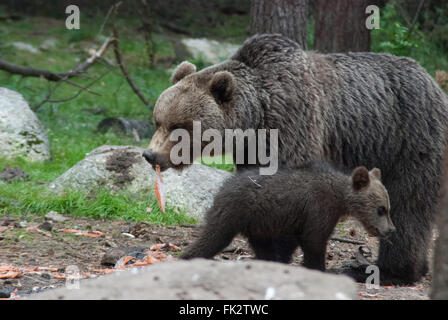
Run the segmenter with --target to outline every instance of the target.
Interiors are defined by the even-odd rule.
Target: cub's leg
[[[205,258],[210,259],[212,258],[230,244],[234,237],[238,234],[239,230],[237,223],[239,221],[237,216],[238,212],[233,212],[228,209],[219,210],[213,211],[208,215],[205,223],[202,227],[200,234],[197,240],[186,249],[180,257],[182,259]],[[236,216],[236,219],[231,217]],[[210,209],[215,210],[215,208]]]
[[[279,259],[278,258],[275,245],[273,239],[269,238],[249,238],[249,243],[253,250],[254,250],[256,258],[262,260],[272,261],[276,261]]]
[[[278,261],[284,263],[290,263],[292,259],[292,256],[297,248],[299,244],[296,238],[292,236],[286,236],[282,237],[277,238],[279,239],[274,240],[274,244],[277,257],[276,261]]]

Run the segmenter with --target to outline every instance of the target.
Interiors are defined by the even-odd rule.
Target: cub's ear
[[[370,174],[379,180],[381,180],[381,170],[377,168],[373,168],[370,172]]]
[[[369,173],[369,171],[363,166],[362,166],[355,168],[352,174],[352,185],[353,189],[357,191],[362,189],[368,186],[370,182]]]
[[[209,87],[211,93],[218,102],[227,102],[231,100],[234,90],[234,79],[232,74],[226,71],[222,71],[215,74],[210,82]]]
[[[179,65],[176,68],[171,78],[171,82],[174,84],[181,80],[188,75],[192,74],[192,73],[196,72],[196,66],[186,60]]]

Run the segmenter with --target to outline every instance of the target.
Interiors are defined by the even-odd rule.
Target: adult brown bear
[[[192,64],[182,63],[173,74],[174,85],[161,94],[153,111],[157,129],[151,141],[150,148],[144,155],[148,162],[161,165],[162,170],[174,165],[169,156],[171,148],[175,143],[168,138],[173,129],[183,128],[191,132],[193,120],[201,121],[201,130],[214,128],[221,132],[226,128],[279,129],[278,154],[280,166],[295,167],[312,160],[326,159],[350,169],[362,165],[380,168],[383,174],[383,182],[389,192],[391,204],[391,217],[398,231],[386,241],[381,241],[378,264],[384,283],[413,283],[428,271],[427,256],[435,207],[439,193],[441,160],[446,144],[446,131],[448,124],[448,98],[427,72],[412,59],[385,54],[361,53],[335,54],[322,54],[300,50],[298,44],[280,35],[265,34],[255,36],[247,40],[235,55],[226,61],[197,72]]]

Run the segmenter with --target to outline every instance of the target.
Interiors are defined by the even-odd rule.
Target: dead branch
[[[115,39],[113,43],[115,56],[118,64],[121,70],[127,81],[132,89],[144,104],[147,106],[150,104],[149,102],[144,96],[134,83],[130,76],[125,64],[124,63],[120,48],[119,41],[119,36],[118,29],[114,21],[113,22],[113,35]],[[117,9],[120,3],[114,7]]]
[[[104,54],[110,44],[115,41],[115,38],[107,38],[98,51],[84,62],[76,66],[72,69],[66,72],[57,73],[47,70],[30,67],[26,67],[14,64],[0,58],[0,70],[4,70],[10,73],[17,74],[27,77],[41,77],[46,79],[50,81],[59,81],[62,79],[67,79],[78,75],[86,71]]]
[[[401,14],[407,25],[409,34],[411,34],[417,22],[418,16],[419,16],[424,3],[424,0],[420,0],[419,4],[412,20],[412,22],[406,11],[401,5],[399,1],[398,1],[394,4],[397,6],[397,10]]]
[[[88,91],[89,89],[88,88],[98,81],[110,72],[111,71],[107,71],[89,83],[84,87],[80,85],[80,90],[74,95],[68,98],[60,99],[51,99],[52,94],[53,94],[56,89],[64,80],[65,79],[61,79],[48,93],[45,99],[38,104],[34,106],[33,105],[32,111],[37,111],[43,104],[48,102],[53,103],[60,103],[69,101],[74,99],[78,97],[83,91]]]
[[[417,22],[417,20],[423,6],[424,0],[420,0],[420,2],[411,25],[409,29],[409,34],[411,34],[413,29],[415,26]]]
[[[84,90],[88,92],[89,93],[94,94],[92,95],[102,96],[102,95],[92,90],[77,83],[67,79],[64,79],[63,81],[73,86]]]

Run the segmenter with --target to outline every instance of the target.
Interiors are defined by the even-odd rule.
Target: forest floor
[[[31,294],[66,285],[69,274],[68,270],[74,266],[79,270],[83,278],[96,277],[128,267],[125,263],[131,264],[138,260],[150,261],[142,257],[151,248],[151,264],[175,259],[185,247],[193,242],[200,230],[197,225],[164,226],[141,222],[128,223],[122,220],[98,220],[86,218],[70,218],[62,222],[48,222],[41,216],[28,216],[26,220],[22,217],[5,215],[0,218],[0,298],[19,299]],[[348,220],[339,224],[334,235],[341,240],[330,240],[327,252],[327,272],[341,273],[359,258],[360,251],[369,261],[375,261],[378,245],[378,240],[367,235],[355,221]],[[431,283],[431,273],[419,282],[410,287],[390,286],[382,286],[378,289],[367,289],[364,283],[357,283],[359,299],[368,300],[417,300],[428,299]],[[219,260],[232,260],[253,259],[253,253],[244,238],[237,237],[225,251],[215,257]],[[295,253],[292,264],[300,265],[303,257],[300,248]],[[75,230],[90,232],[80,235],[69,232]],[[134,256],[128,263],[122,259],[126,256]]]

